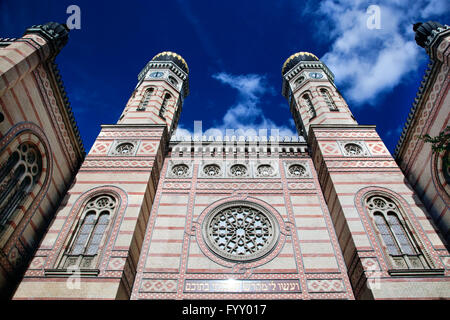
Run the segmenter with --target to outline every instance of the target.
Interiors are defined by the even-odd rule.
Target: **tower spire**
[[[282,66],[283,86],[282,93],[288,100],[299,134],[307,136],[310,124],[357,124],[345,101],[338,91],[334,83],[334,75],[323,62],[321,62],[317,56],[308,52],[299,52],[290,56]]]
[[[117,124],[156,124],[167,125],[169,133],[172,133],[176,128],[184,99],[189,93],[189,86],[188,77],[189,69],[187,63],[179,54],[169,51],[163,51],[152,58],[138,75],[138,83],[123,112]]]

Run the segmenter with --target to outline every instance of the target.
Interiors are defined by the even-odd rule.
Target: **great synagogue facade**
[[[167,51],[156,54],[138,75],[138,83],[116,124],[103,125],[95,142],[86,156],[54,59],[68,40],[68,28],[56,23],[33,26],[19,39],[0,38],[0,289],[3,295],[15,299],[431,299],[450,298],[450,256],[447,244],[450,235],[448,151],[433,152],[430,144],[416,137],[426,134],[436,136],[448,127],[450,114],[449,77],[450,30],[448,26],[429,22],[415,25],[416,41],[430,55],[430,63],[394,156],[390,154],[373,125],[359,125],[335,85],[333,73],[313,53],[301,52],[291,55],[282,66],[282,94],[287,100],[298,131],[295,137],[177,136],[176,129],[183,105],[189,93],[189,67],[180,55]]]

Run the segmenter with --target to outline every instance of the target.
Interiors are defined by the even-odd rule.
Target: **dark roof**
[[[420,22],[416,23],[413,25],[413,29],[415,32],[415,40],[418,45],[424,48],[425,48],[427,39],[432,33],[433,30],[437,30],[439,28],[443,28],[443,27],[440,23],[432,21],[429,21],[424,23]]]
[[[319,59],[314,54],[307,52],[299,52],[292,55],[287,59],[283,65],[282,70],[282,75],[286,74],[289,70],[290,70],[301,61],[319,61]]]
[[[184,72],[189,73],[189,69],[187,64],[185,60],[179,55],[176,53],[168,51],[165,51],[158,54],[152,58],[152,61],[171,61],[173,62],[184,71]]]

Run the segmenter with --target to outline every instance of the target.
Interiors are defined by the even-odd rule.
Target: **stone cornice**
[[[101,128],[105,128],[124,129],[128,128],[135,129],[139,129],[162,128],[167,128],[167,125],[165,124],[103,124],[102,123]]]
[[[62,105],[61,112],[65,120],[68,125],[68,131],[72,132],[74,141],[74,147],[78,150],[80,158],[83,159],[85,155],[85,151],[76,120],[73,113],[70,103],[65,90],[59,70],[55,62],[53,60],[48,63],[48,68],[50,73],[52,73],[55,81],[57,91],[58,91],[61,98]],[[69,130],[70,127],[73,130]]]
[[[7,46],[13,42],[17,40],[17,38],[1,38],[0,36],[0,48],[6,46]]]
[[[247,136],[202,136],[201,138],[197,136],[178,136],[174,135],[171,139],[170,143],[189,142],[205,142],[212,143],[216,142],[223,143],[250,143],[254,142],[267,143],[297,143],[306,144],[304,137],[300,136],[268,136],[270,137],[262,136],[255,136],[251,137]]]
[[[439,71],[441,64],[436,61],[435,56],[435,49],[443,38],[450,34],[450,28],[447,24],[432,31],[425,42],[425,48],[427,53],[430,57],[430,61],[428,65],[413,103],[398,141],[393,155],[396,160],[400,160],[404,148],[408,140],[406,138],[410,133],[411,129],[414,125],[415,120],[423,106],[424,100],[427,95],[425,94],[429,89],[432,84],[435,74]]]
[[[288,72],[283,76],[282,95],[287,98],[289,93],[289,81],[293,79],[300,72],[305,69],[320,69],[324,71],[331,83],[334,83],[334,75],[328,68],[325,64],[319,61],[301,61]]]
[[[365,129],[375,129],[377,125],[371,125],[351,124],[311,124],[310,127],[310,131],[314,129],[339,129],[346,130]]]
[[[401,155],[403,149],[406,144],[407,139],[406,139],[415,120],[418,115],[422,105],[425,94],[431,85],[431,80],[439,67],[434,61],[430,61],[428,65],[415,98],[407,118],[401,134],[398,141],[393,155],[395,159],[398,159]]]
[[[68,37],[69,31],[68,26],[54,22],[49,22],[43,25],[34,25],[25,31],[24,35],[29,34],[37,34],[47,40],[51,51],[49,59],[53,59],[61,50],[65,46],[68,41]]]
[[[441,40],[445,38],[445,36],[449,35],[450,33],[450,26],[446,25],[442,26],[444,27],[438,27],[437,30],[432,30],[425,43],[425,48],[427,53],[430,57],[430,59],[434,60],[435,58],[435,51],[434,49],[438,47]]]
[[[170,61],[149,61],[146,65],[141,71],[138,75],[138,80],[140,83],[144,79],[147,72],[151,69],[169,69],[183,81],[182,90],[181,88],[183,98],[189,94],[189,82],[188,75],[179,67],[174,63]]]

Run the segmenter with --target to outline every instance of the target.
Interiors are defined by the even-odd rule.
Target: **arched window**
[[[159,113],[159,115],[161,118],[165,118],[164,115],[165,114],[168,102],[168,101],[171,97],[171,95],[167,93],[166,93],[163,100]]]
[[[428,269],[429,266],[419,247],[415,242],[412,234],[409,230],[406,223],[403,219],[400,209],[393,200],[385,196],[376,195],[367,198],[366,203],[367,209],[373,220],[386,251],[390,258],[395,269]]]
[[[329,93],[326,89],[320,89],[320,92],[324,100],[329,108],[330,111],[339,111],[334,102],[331,98],[330,94]]]
[[[105,232],[117,206],[117,201],[111,195],[101,195],[95,197],[87,202],[80,217],[80,221],[75,230],[72,238],[64,255],[61,265],[63,268],[76,267],[83,269],[93,268],[95,266],[102,242],[105,237]]]
[[[151,96],[153,93],[154,89],[153,88],[149,88],[145,91],[144,96],[144,97],[139,106],[137,109],[137,111],[144,111],[146,109],[146,105],[147,106]]]
[[[308,112],[310,116],[310,118],[314,118],[316,116],[316,112],[312,102],[309,96],[310,95],[305,94],[304,96],[303,94],[303,98],[307,107]]]
[[[299,86],[304,82],[305,78],[304,76],[300,76],[296,81],[295,79],[295,87],[298,87]]]
[[[0,169],[0,231],[4,227],[15,211],[31,191],[39,179],[42,169],[42,160],[40,152],[33,144],[27,142],[19,145],[17,149],[9,156],[5,163],[3,163]]]
[[[175,86],[179,85],[178,84],[178,82],[173,76],[169,76],[168,78],[171,83]]]

